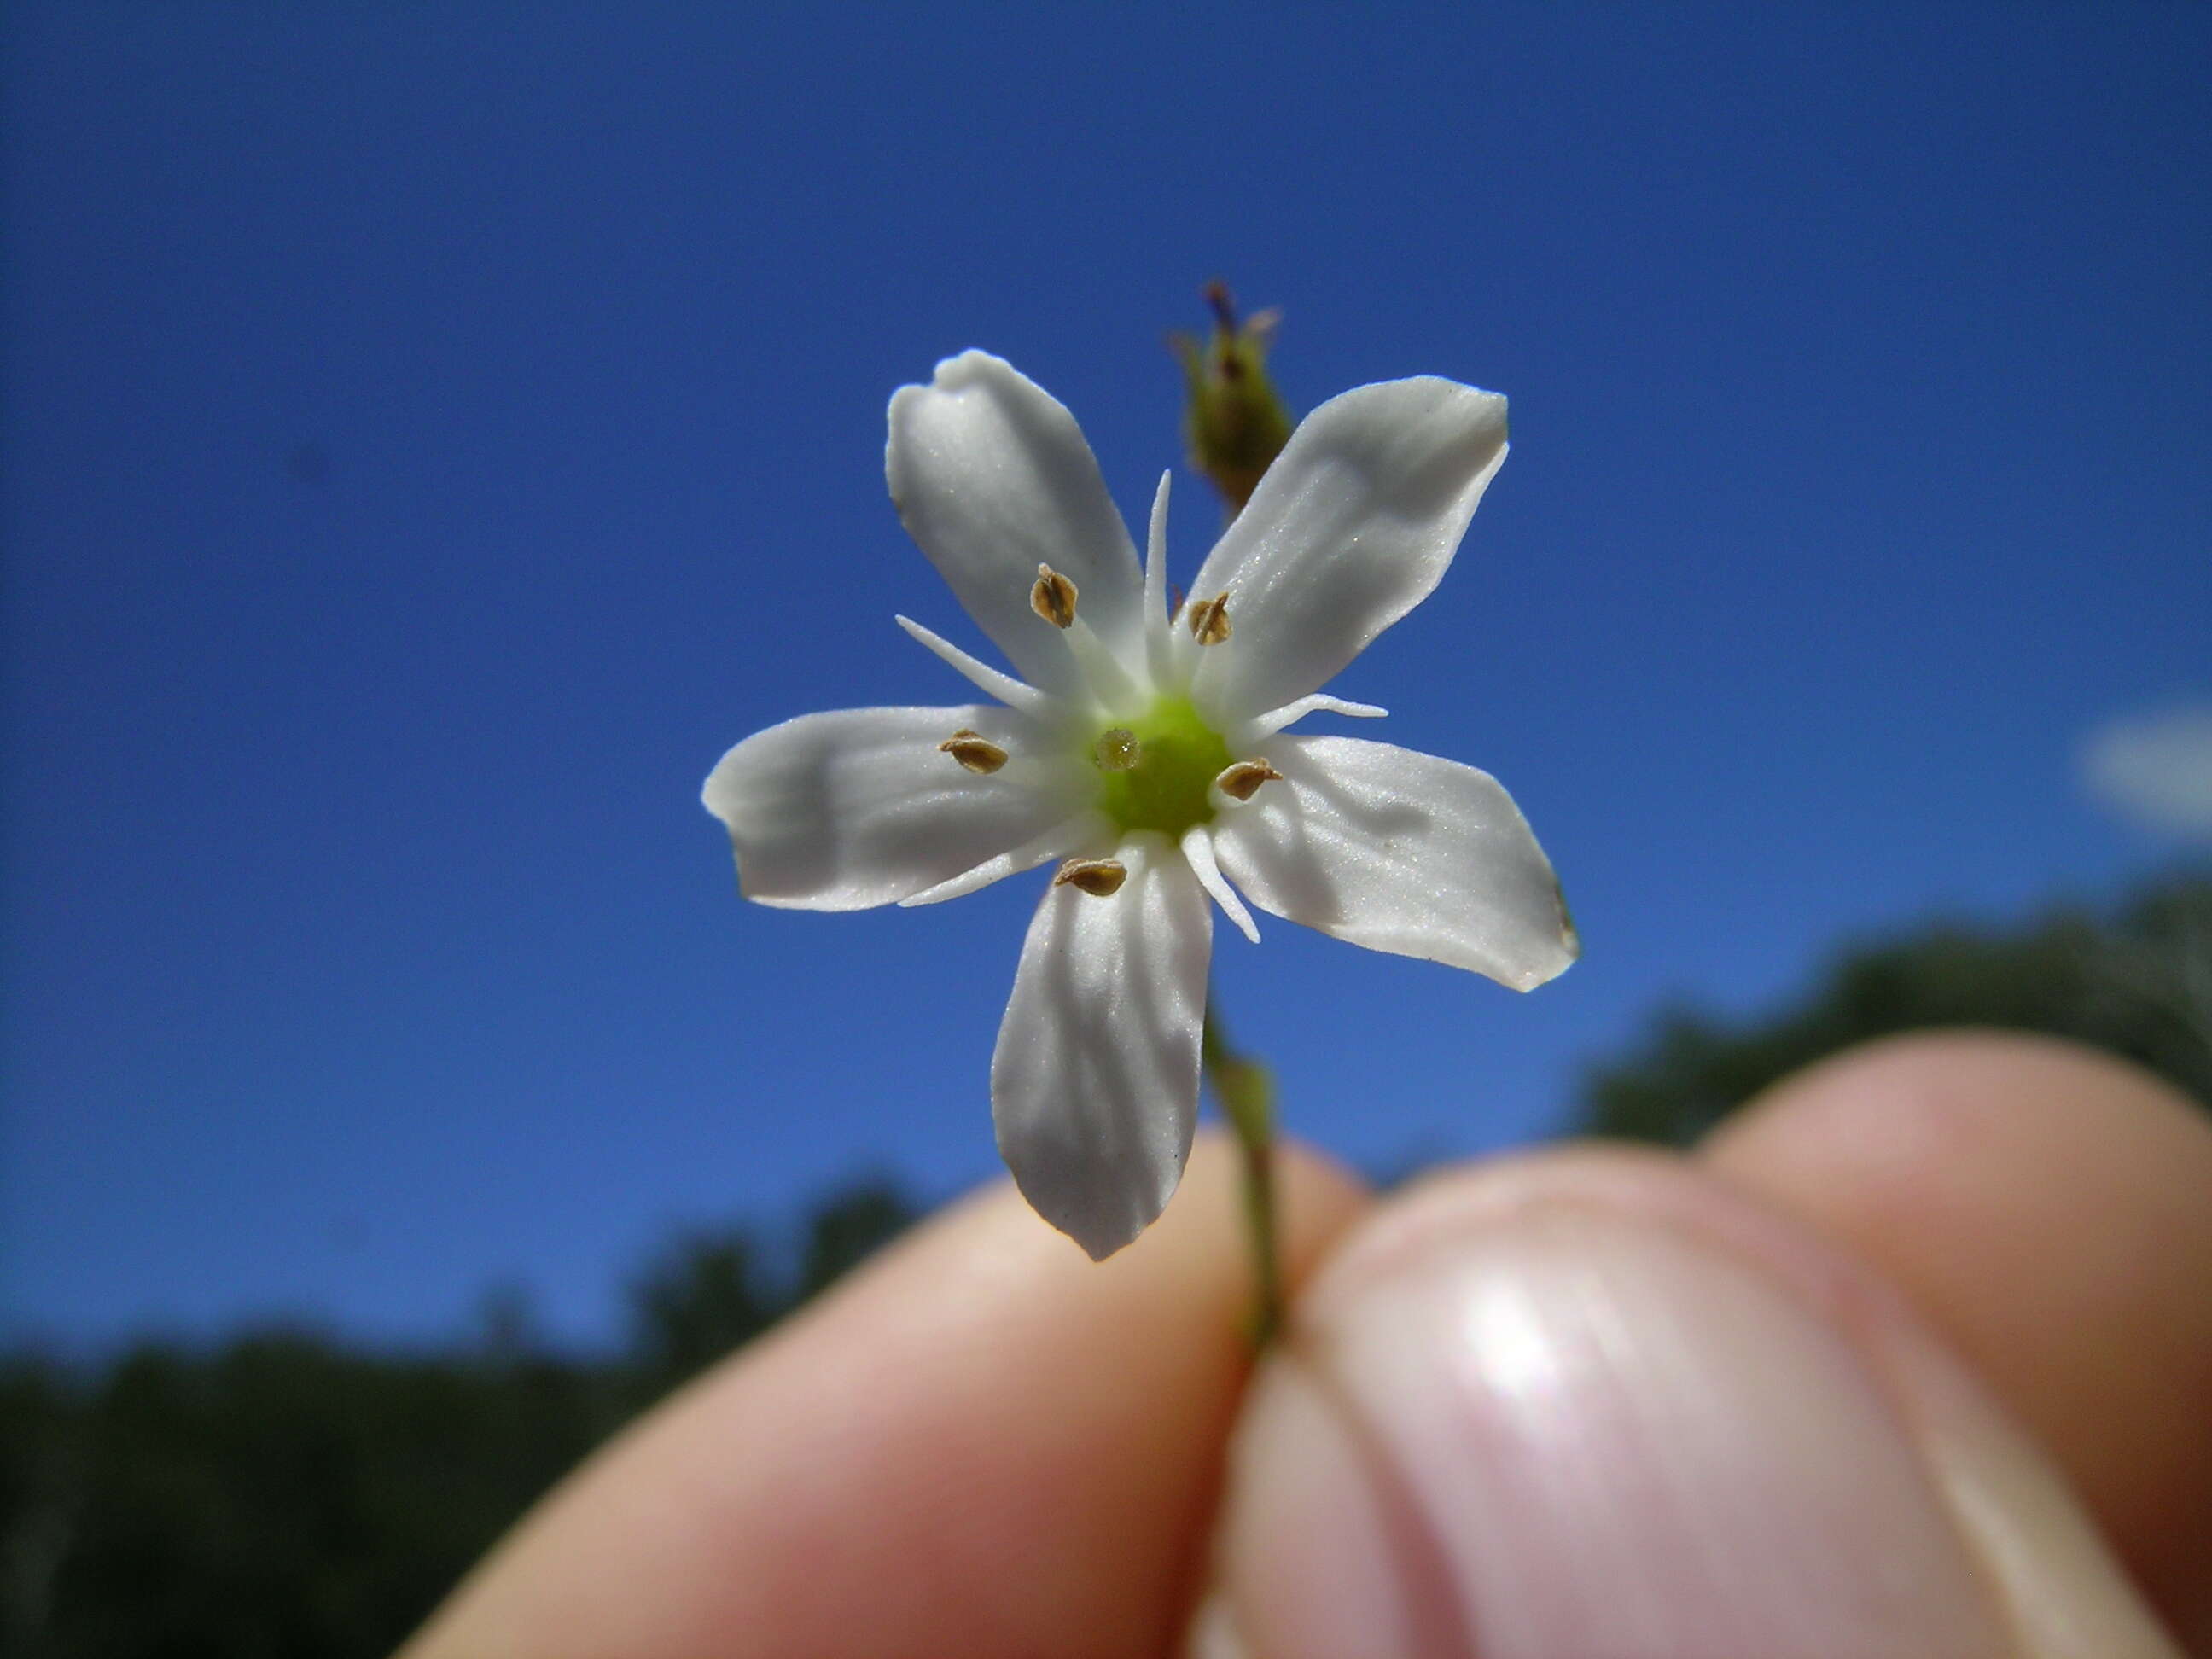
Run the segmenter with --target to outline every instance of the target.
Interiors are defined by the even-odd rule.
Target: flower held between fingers
[[[1165,592],[1164,477],[1143,564],[1068,410],[1000,359],[971,350],[891,399],[886,465],[890,493],[908,530],[1021,678],[999,672],[902,616],[899,625],[997,702],[959,707],[860,709],[800,716],[750,737],[725,755],[705,784],[704,803],[729,829],[744,894],[769,906],[831,910],[937,902],[1048,862],[1060,866],[1030,926],[993,1060],[992,1097],[999,1146],[1026,1199],[1097,1258],[1120,1249],[1159,1214],[1180,1177],[1195,1124],[1213,904],[1256,941],[1246,903],[1367,947],[1465,967],[1525,991],[1563,971],[1578,949],[1548,862],[1505,790],[1480,770],[1387,744],[1285,730],[1309,712],[1382,715],[1317,690],[1439,580],[1506,449],[1504,398],[1431,377],[1361,386],[1307,416],[1204,563],[1188,603],[1171,615]]]

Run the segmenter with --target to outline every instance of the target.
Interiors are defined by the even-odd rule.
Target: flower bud
[[[1218,280],[1206,287],[1206,297],[1215,315],[1214,331],[1203,344],[1188,334],[1171,334],[1169,343],[1183,368],[1187,387],[1184,432],[1192,465],[1214,483],[1233,514],[1243,508],[1267,468],[1288,441],[1293,422],[1266,372],[1265,361],[1280,313],[1266,309],[1240,324],[1227,288]]]

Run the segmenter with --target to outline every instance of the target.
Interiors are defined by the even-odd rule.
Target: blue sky
[[[977,643],[884,496],[883,408],[892,389],[971,344],[1004,354],[1074,409],[1133,518],[1178,449],[1168,327],[1200,325],[1205,278],[1287,313],[1276,365],[1299,409],[1364,380],[1434,372],[1508,392],[1515,449],[1443,587],[1333,688],[1391,708],[1389,739],[1482,765],[1511,787],[1561,870],[1587,942],[1583,963],[1533,996],[1271,925],[1257,949],[1218,929],[1217,985],[1238,1038],[1277,1063],[1289,1126],[1358,1161],[1492,1147],[1555,1129],[1582,1070],[1675,994],[1747,1011],[1784,997],[1838,942],[1942,910],[2002,918],[2057,895],[2109,895],[2162,854],[2088,801],[2075,763],[2094,728],[2212,692],[2211,9],[2198,6],[763,9],[28,3],[8,9],[4,122],[4,1121],[0,1331],[80,1342],[292,1312],[378,1339],[456,1334],[490,1283],[524,1285],[558,1336],[605,1335],[625,1274],[676,1225],[741,1215],[775,1224],[855,1173],[884,1170],[937,1199],[994,1172],[985,1079],[1036,877],[927,911],[820,917],[743,907],[697,785],[724,747],[777,719],[823,707],[962,701],[963,685],[894,630],[895,610]],[[1218,525],[1201,483],[1182,477],[1170,547],[1187,576]]]

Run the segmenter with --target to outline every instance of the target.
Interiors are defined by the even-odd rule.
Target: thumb
[[[1234,1440],[1210,1595],[1193,1630],[1193,1653],[1266,1659],[1613,1656],[1669,1659],[1826,1659],[1865,1655],[2106,1659],[2175,1654],[2050,1463],[1892,1290],[1828,1244],[1671,1159],[1624,1152],[1578,1151],[1432,1180],[1373,1213],[1311,1287],[1288,1341],[1257,1378]]]

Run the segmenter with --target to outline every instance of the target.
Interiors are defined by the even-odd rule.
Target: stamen
[[[1282,780],[1283,775],[1262,757],[1236,763],[1218,775],[1214,782],[1224,793],[1240,802],[1249,802],[1265,781]]]
[[[1352,702],[1325,694],[1315,693],[1255,717],[1249,724],[1246,741],[1255,742],[1280,731],[1315,712],[1328,712],[1358,718],[1380,718],[1387,715],[1388,710],[1375,705]]]
[[[1067,629],[1075,621],[1079,589],[1070,579],[1040,562],[1037,578],[1030,594],[1031,608],[1039,617],[1062,629]]]
[[[1211,834],[1204,826],[1194,826],[1181,836],[1179,845],[1192,873],[1231,921],[1252,944],[1259,943],[1259,933],[1247,908],[1218,871]]]
[[[940,752],[950,754],[963,768],[971,773],[984,775],[994,774],[1006,763],[1007,751],[968,728],[962,728],[938,747]]]
[[[1191,610],[1189,624],[1191,632],[1200,645],[1214,645],[1227,641],[1231,635],[1231,625],[1226,609],[1226,591],[1211,599],[1199,602]]]
[[[902,615],[893,618],[902,629],[988,695],[1036,720],[1048,721],[1056,717],[1059,700],[984,664],[921,625]]]
[[[1148,528],[1144,578],[1144,633],[1146,665],[1155,687],[1170,684],[1172,677],[1174,612],[1166,603],[1169,587],[1166,576],[1166,524],[1172,473],[1163,471],[1154,498]],[[1176,605],[1179,608],[1182,595],[1176,591]]]
[[[1071,860],[1062,865],[1054,878],[1053,885],[1069,884],[1089,895],[1103,897],[1114,894],[1123,885],[1127,875],[1127,866],[1113,860]]]

